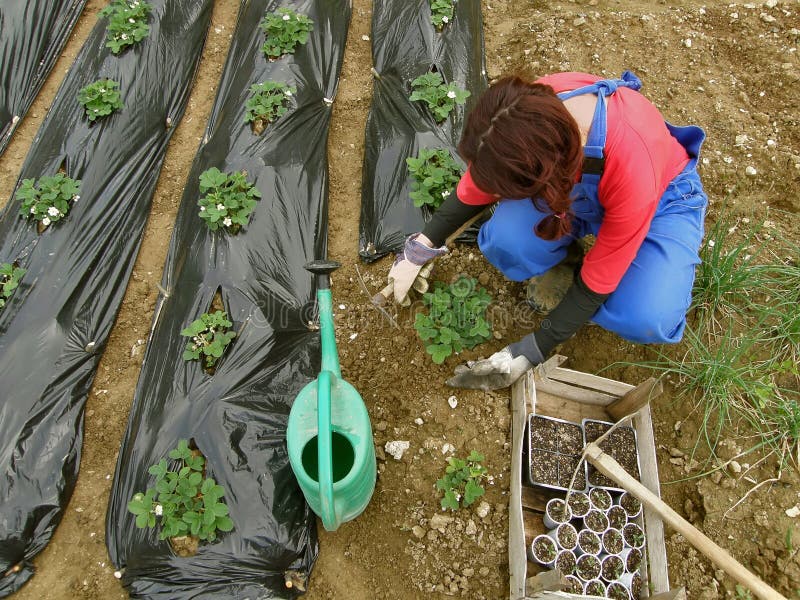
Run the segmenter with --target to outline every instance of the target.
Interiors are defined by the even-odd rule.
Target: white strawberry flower
[[[231,218],[227,217],[223,219],[223,222],[224,226],[228,227],[232,225],[232,221]]]
[[[449,197],[451,193],[449,190],[446,190],[441,193],[441,194],[443,198],[445,198]]]
[[[284,95],[291,97],[292,95],[292,94],[291,90],[286,89],[284,93],[286,94]]]
[[[48,208],[48,215],[52,217],[57,217],[59,214],[59,210],[55,207],[52,206]]]
[[[206,210],[206,207],[205,206],[201,206],[200,209],[201,213],[202,212]]]
[[[46,218],[42,219],[42,224],[45,226],[49,226],[51,222],[49,218],[48,217],[44,217]]]
[[[442,22],[444,23],[448,23],[449,22],[449,18],[447,16],[443,16],[442,18]]]
[[[127,34],[122,33],[124,34],[121,35],[121,39],[123,40],[127,40],[128,38]]]
[[[30,209],[30,213],[33,214],[35,214],[36,210],[35,207],[32,206]]]
[[[224,209],[224,205],[220,203],[216,205],[216,209],[218,210],[222,210]]]
[[[73,202],[77,202],[80,198],[80,195],[75,195],[73,198]]]
[[[286,14],[281,18],[285,21],[289,21],[291,18],[289,14]]]
[[[163,514],[163,506],[159,504],[156,504],[155,507],[154,511],[156,516],[162,516]]]
[[[129,19],[129,23],[134,24],[136,22],[135,19],[131,18]]]
[[[452,90],[451,90],[447,92],[447,97],[451,99],[455,99],[456,97],[456,92]]]

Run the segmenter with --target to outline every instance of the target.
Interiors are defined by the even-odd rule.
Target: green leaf
[[[441,507],[446,510],[449,509],[454,511],[458,510],[459,506],[459,502],[456,496],[454,491],[448,489],[445,494],[441,501]]]
[[[468,480],[465,485],[465,488],[463,500],[465,506],[471,505],[477,498],[481,497],[484,493],[484,488],[472,480]]]
[[[230,517],[226,516],[218,516],[215,521],[217,529],[224,532],[229,532],[234,528],[234,524]]]

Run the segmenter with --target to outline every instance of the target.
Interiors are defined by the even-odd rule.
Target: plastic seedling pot
[[[601,488],[592,488],[589,492],[589,498],[593,508],[605,512],[610,509],[613,504],[613,500],[609,492]]]
[[[558,527],[558,525],[569,522],[572,516],[568,506],[566,506],[565,501],[559,498],[553,498],[546,503],[545,512],[543,516],[543,524],[549,529],[554,529]]]
[[[624,526],[628,523],[628,516],[624,509],[620,506],[614,505],[607,511],[606,515],[609,521],[609,527],[616,529],[621,531]]]
[[[556,541],[558,548],[573,551],[577,545],[578,534],[577,531],[573,525],[569,523],[563,523],[556,528],[548,531],[547,535]]]
[[[629,547],[625,547],[619,556],[620,556],[625,564],[626,572],[631,573],[638,572],[641,567],[643,560],[643,555],[642,550]]]
[[[582,518],[588,513],[591,508],[590,501],[586,493],[581,492],[569,492],[566,499],[574,518]]]
[[[608,517],[602,512],[593,508],[583,519],[586,528],[600,535],[608,528]]]
[[[629,546],[641,550],[645,544],[645,535],[641,527],[634,523],[628,523],[623,529],[623,535],[625,543]]]
[[[558,554],[555,563],[555,567],[564,575],[569,575],[575,573],[576,564],[577,562],[574,553],[570,550],[561,550]]]
[[[630,594],[627,589],[624,585],[618,582],[612,582],[607,586],[606,591],[606,597],[615,600],[630,600],[631,598]]]
[[[580,579],[574,575],[568,575],[564,578],[566,579],[566,584],[562,591],[568,593],[577,594],[581,594],[583,591],[583,585]]]
[[[545,567],[551,568],[554,564],[558,553],[558,549],[555,541],[547,535],[542,534],[535,537],[530,546],[530,556],[533,561]]]
[[[614,555],[618,555],[624,549],[624,542],[622,534],[619,530],[613,528],[609,528],[602,534],[602,544],[604,552]]]
[[[580,456],[583,446],[582,428],[580,424],[542,415],[531,414],[528,418],[527,427],[526,446],[528,465],[527,480],[530,485],[551,489],[568,491],[576,466],[579,472],[574,483],[574,489],[582,491],[586,489],[586,480],[587,466]]]
[[[618,504],[626,513],[628,520],[630,521],[640,516],[642,512],[642,505],[640,500],[628,492],[624,492],[615,500],[615,504]]]
[[[588,529],[582,529],[578,535],[578,544],[575,551],[576,555],[580,556],[584,554],[597,555],[601,552],[602,547],[600,537],[594,532]]]
[[[586,554],[579,557],[576,562],[576,573],[583,581],[588,581],[600,578],[601,568],[601,563],[598,557],[590,554]]]
[[[634,599],[639,599],[642,589],[642,576],[638,573],[624,573],[618,581],[620,584],[624,585]]]
[[[625,426],[617,426],[600,444],[601,449],[615,459],[630,475],[639,481],[641,471],[639,463],[638,445],[636,431],[633,427]],[[613,423],[591,419],[584,419],[582,422],[585,446],[595,441],[613,427]],[[593,466],[589,465],[587,469],[588,486],[602,488],[620,492],[625,492],[616,483],[596,470]]]
[[[606,586],[601,580],[597,579],[592,579],[594,580],[587,581],[584,585],[583,591],[585,595],[590,596],[606,597]]]
[[[602,559],[600,577],[605,581],[610,583],[616,581],[625,571],[624,563],[620,557],[615,555],[607,555]]]

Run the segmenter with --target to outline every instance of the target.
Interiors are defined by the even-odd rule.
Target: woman
[[[485,359],[457,369],[449,385],[486,389],[508,386],[589,320],[635,343],[677,343],[683,335],[701,240],[707,199],[695,168],[705,133],[698,127],[675,127],[665,122],[656,107],[638,92],[642,82],[628,71],[619,80],[606,80],[584,73],[556,73],[531,83],[514,76],[501,79],[485,92],[469,116],[458,150],[469,166],[453,195],[448,198],[421,233],[410,235],[389,274],[396,302],[403,302],[425,263],[447,252],[443,240],[463,223],[496,201],[495,213],[481,228],[477,242],[486,259],[513,281],[531,280],[529,299],[542,284],[541,275],[564,261],[571,243],[590,233],[597,237],[561,301],[552,310],[542,328]]]

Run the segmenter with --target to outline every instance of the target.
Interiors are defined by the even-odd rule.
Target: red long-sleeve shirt
[[[600,294],[607,294],[614,291],[635,257],[648,231],[659,200],[671,180],[683,170],[689,160],[686,150],[669,132],[658,109],[639,92],[621,87],[607,99],[607,137],[605,151],[605,165],[598,192],[599,201],[604,210],[604,216],[594,245],[585,258],[580,275],[590,290]],[[554,74],[541,78],[536,82],[549,85],[558,93],[579,88],[603,79],[590,74],[572,72]],[[483,205],[495,202],[497,198],[476,187],[467,169],[457,188],[458,197],[464,204]]]

